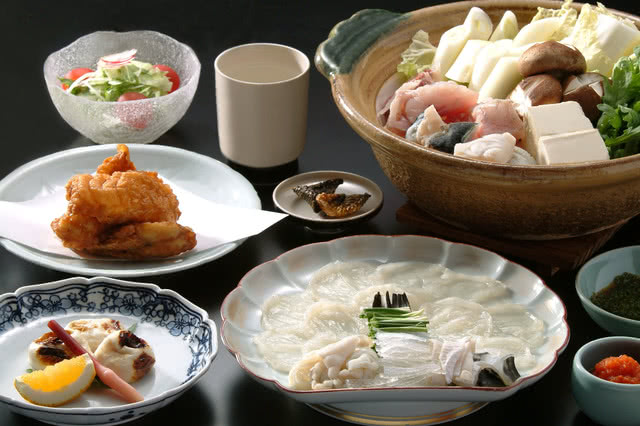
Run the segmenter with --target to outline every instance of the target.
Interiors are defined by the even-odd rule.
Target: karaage
[[[156,172],[138,171],[130,160],[128,147],[120,143],[117,154],[104,160],[103,164],[98,167],[95,175],[82,174],[73,176],[66,185],[66,198],[69,202],[66,213],[51,223],[52,229],[62,241],[64,246],[70,248],[83,255],[105,256],[130,259],[169,257],[192,249],[196,244],[195,233],[189,228],[176,224],[180,214],[177,198],[169,186],[158,177]]]

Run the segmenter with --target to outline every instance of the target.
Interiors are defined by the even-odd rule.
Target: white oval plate
[[[373,181],[356,174],[338,171],[314,171],[293,176],[281,182],[274,190],[272,196],[275,206],[282,211],[312,227],[329,228],[334,227],[338,228],[348,224],[356,223],[371,218],[381,209],[383,202],[383,192]],[[297,196],[293,191],[294,187],[300,185],[310,185],[334,178],[342,178],[344,183],[340,185],[336,191],[337,193],[356,194],[368,193],[372,195],[357,213],[342,218],[334,218],[324,217],[314,212],[308,203]]]
[[[555,364],[559,355],[567,346],[569,337],[566,308],[560,298],[536,275],[529,270],[492,252],[476,247],[423,236],[396,236],[360,235],[299,247],[253,269],[244,276],[237,287],[224,300],[221,310],[222,320],[221,335],[223,343],[235,356],[241,367],[259,381],[330,416],[357,423],[382,425],[433,424],[451,420],[471,413],[483,407],[488,402],[503,399],[541,379]],[[272,369],[259,353],[252,338],[261,332],[261,307],[271,295],[302,291],[306,288],[313,273],[323,266],[336,260],[384,263],[402,261],[419,261],[443,265],[456,272],[473,275],[482,275],[497,279],[508,285],[512,292],[513,301],[524,305],[545,323],[545,344],[535,353],[539,358],[540,371],[504,388],[460,387],[454,386],[438,387],[342,389],[315,391],[297,391],[288,388],[288,376]]]
[[[167,146],[130,144],[131,157],[139,170],[152,170],[193,193],[213,202],[239,207],[261,209],[261,203],[255,190],[249,181],[226,165],[212,158],[186,150]],[[0,242],[7,250],[24,259],[48,268],[74,274],[126,277],[148,276],[175,272],[197,266],[218,258],[232,251],[245,241],[244,239],[199,252],[184,254],[175,258],[143,261],[101,260],[75,258],[44,252],[0,237]],[[64,186],[73,175],[81,173],[93,173],[98,165],[116,152],[116,145],[103,145],[78,148],[63,151],[34,160],[20,167],[0,181],[0,200],[11,201],[24,201],[34,198],[47,186]]]
[[[210,367],[218,351],[216,326],[206,312],[172,290],[162,289],[155,285],[123,281],[101,277],[90,279],[78,277],[49,283],[22,287],[13,293],[6,293],[0,296],[0,345],[3,349],[3,361],[0,365],[0,402],[15,412],[47,423],[63,425],[102,425],[123,423],[138,418],[171,402],[196,383]],[[156,362],[151,372],[133,385],[146,399],[139,403],[127,404],[115,397],[104,387],[94,385],[77,399],[61,407],[45,407],[32,404],[23,399],[13,387],[14,378],[25,373],[29,365],[27,349],[31,341],[48,331],[47,322],[54,318],[63,326],[74,319],[107,317],[119,320],[125,328],[136,324],[135,334],[148,341],[154,351]]]

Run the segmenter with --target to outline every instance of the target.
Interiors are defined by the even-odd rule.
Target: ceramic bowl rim
[[[620,316],[607,311],[593,303],[583,290],[584,277],[586,268],[595,263],[605,258],[627,251],[635,249],[640,250],[640,245],[634,245],[630,246],[626,246],[604,252],[592,258],[583,265],[579,270],[576,276],[575,283],[575,289],[585,310],[592,310],[600,315],[615,321],[629,325],[638,328],[640,331],[640,320],[636,320]]]
[[[614,343],[626,343],[637,346],[640,351],[640,338],[628,336],[608,336],[592,340],[586,343],[579,348],[574,357],[573,366],[574,373],[578,374],[589,382],[605,388],[606,390],[632,392],[640,392],[640,384],[619,383],[606,380],[596,376],[586,369],[583,363],[582,359],[588,352],[597,348],[606,347]]]
[[[47,86],[53,86],[53,90],[57,89],[62,91],[64,95],[71,96],[79,101],[94,105],[97,101],[78,96],[73,95],[62,89],[59,84],[53,84],[47,78],[47,68],[53,60],[54,56],[62,54],[67,50],[84,40],[100,35],[106,35],[117,38],[124,38],[132,34],[139,34],[153,38],[167,39],[179,46],[181,50],[185,52],[192,57],[196,66],[194,72],[184,84],[183,78],[180,78],[180,86],[175,91],[159,97],[127,101],[128,104],[141,104],[153,102],[161,102],[159,99],[173,97],[178,92],[182,93],[186,89],[198,84],[201,71],[201,64],[194,50],[189,45],[185,44],[166,34],[153,30],[110,31],[93,31],[78,38],[61,48],[49,54],[45,60],[43,66],[44,79]],[[108,105],[113,105],[119,101],[100,101],[101,104]]]

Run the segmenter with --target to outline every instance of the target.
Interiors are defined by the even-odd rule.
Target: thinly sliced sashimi
[[[473,108],[472,115],[473,120],[478,124],[471,139],[476,139],[487,135],[494,134],[509,133],[516,138],[516,143],[522,143],[525,136],[525,130],[524,123],[517,112],[514,104],[511,100],[505,99],[488,99],[478,104]]]
[[[329,332],[334,333],[339,339],[350,335],[359,334],[367,334],[368,330],[366,320],[359,317],[360,312],[355,307],[333,302],[320,301],[313,304],[307,310],[304,323],[302,325],[302,329],[306,335],[310,338],[318,333]]]
[[[545,326],[542,320],[534,316],[522,305],[511,303],[501,303],[487,307],[487,311],[492,315],[494,325],[507,335],[511,335],[525,340],[531,346],[536,347],[544,344],[544,338]]]
[[[516,368],[520,372],[521,376],[524,376],[535,373],[538,368],[538,363],[535,355],[532,354],[530,348],[525,341],[517,337],[511,336],[481,336],[476,338],[476,352],[488,352],[502,356],[505,356],[510,354],[514,355]]]
[[[508,287],[503,283],[488,277],[478,276],[472,276],[455,272],[451,270],[447,270],[442,274],[445,284],[435,285],[431,284],[428,288],[433,288],[435,298],[440,299],[448,297],[456,297],[476,303],[485,303],[509,297],[510,293]]]
[[[314,302],[312,295],[308,292],[299,292],[290,294],[276,295],[268,299],[262,307],[262,313],[261,322],[263,330],[287,328],[302,323],[304,319],[305,312],[309,305]]]
[[[379,265],[375,270],[373,277],[381,282],[391,283],[408,288],[419,287],[423,287],[427,284],[432,282],[440,277],[444,273],[445,269],[442,265],[411,261],[405,262],[396,262]]]
[[[472,121],[471,113],[478,100],[478,93],[462,85],[449,81],[447,82],[437,82],[410,90],[397,92],[390,106],[390,112],[386,127],[395,133],[404,136],[406,131],[422,112],[431,105],[435,106],[438,113],[446,123],[465,121]]]
[[[354,262],[344,263],[340,262],[327,265],[316,272],[310,281],[309,289],[315,300],[326,300],[335,302],[350,303],[353,294],[363,288],[370,286],[371,282],[368,277],[373,271],[375,267],[371,264],[364,262]]]
[[[273,368],[284,373],[288,373],[289,369],[304,355],[303,346],[307,338],[300,329],[289,329],[287,330],[269,330],[255,336],[253,340],[256,345],[258,351],[269,364]]]
[[[473,336],[487,336],[491,334],[493,327],[491,316],[482,305],[455,297],[450,297],[433,303],[427,303],[422,306],[425,314],[429,319],[429,333],[435,337],[458,338]]]

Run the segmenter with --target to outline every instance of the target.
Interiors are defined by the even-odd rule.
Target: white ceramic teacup
[[[266,43],[256,43],[237,46],[224,51],[215,59],[216,100],[218,132],[220,147],[223,154],[227,159],[244,166],[259,168],[279,166],[296,160],[303,150],[306,137],[308,101],[309,60],[305,54],[288,46]]]

